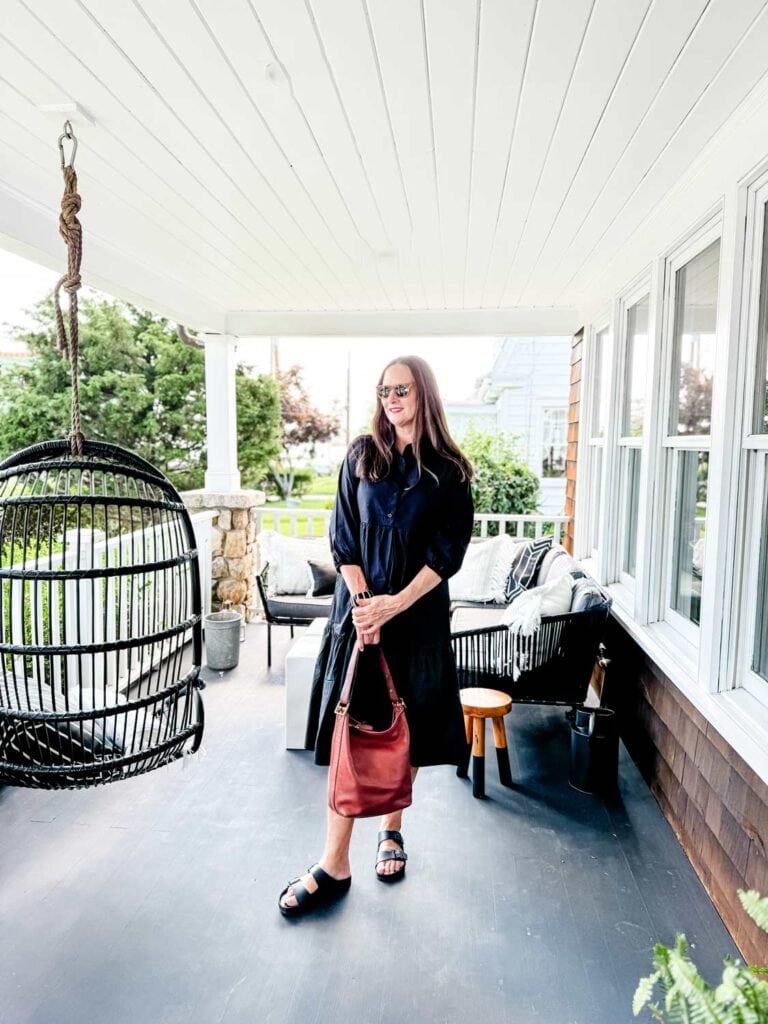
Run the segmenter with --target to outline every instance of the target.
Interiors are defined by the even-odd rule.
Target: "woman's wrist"
[[[374,596],[370,590],[365,589],[363,590],[352,594],[351,598],[353,606],[357,607],[362,600],[368,600]]]

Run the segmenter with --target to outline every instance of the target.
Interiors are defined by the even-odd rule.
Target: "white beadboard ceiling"
[[[58,268],[66,261],[56,227],[61,186],[57,140],[64,117],[41,108],[74,102],[94,120],[73,113],[85,243],[83,273],[87,282],[204,329],[242,333],[561,333],[578,328],[585,293],[767,71],[768,3],[758,0],[120,0],[3,0],[0,16],[0,245]]]

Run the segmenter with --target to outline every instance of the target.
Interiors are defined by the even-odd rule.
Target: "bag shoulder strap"
[[[339,702],[340,707],[347,707],[351,699],[352,691],[356,677],[360,651],[355,643],[348,667]],[[381,647],[378,647],[378,654],[379,665],[387,688],[389,698],[393,705],[401,703],[388,663]]]

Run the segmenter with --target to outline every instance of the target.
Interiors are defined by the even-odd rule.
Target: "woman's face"
[[[398,433],[408,433],[412,430],[416,413],[418,400],[415,385],[411,371],[406,365],[397,363],[390,366],[386,369],[382,381],[382,386],[390,388],[388,396],[379,398],[386,416],[389,421]],[[408,395],[398,395],[395,389],[397,385],[405,385],[408,389]]]

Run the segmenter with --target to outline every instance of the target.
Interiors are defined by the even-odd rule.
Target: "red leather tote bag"
[[[350,717],[349,708],[359,662],[359,649],[355,647],[350,660],[336,714],[331,750],[328,789],[328,805],[337,813],[346,817],[366,817],[386,814],[409,806],[412,801],[410,758],[410,739],[404,704],[397,692],[383,651],[379,648],[378,663],[392,706],[392,723],[385,730],[376,730]]]

